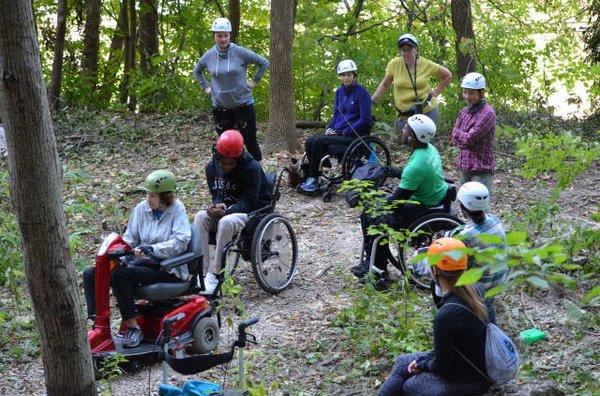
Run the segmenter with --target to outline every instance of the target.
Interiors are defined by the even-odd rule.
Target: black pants
[[[245,145],[247,150],[257,161],[261,161],[262,157],[261,151],[257,141],[256,115],[255,114],[254,106],[252,104],[239,107],[235,109],[213,108],[212,112],[216,130],[219,135],[226,130],[231,129],[238,129],[243,136]]]
[[[396,230],[407,229],[414,220],[427,210],[427,206],[416,204],[405,204],[400,206],[392,213],[376,217],[371,217],[364,212],[360,216],[363,239],[363,255],[361,264],[365,270],[368,270],[370,257],[374,242],[378,235],[367,235],[367,231],[370,226],[374,226],[386,224]],[[376,247],[376,253],[374,265],[383,271],[387,276],[387,264],[391,257],[391,253],[389,248],[389,244],[378,244]]]
[[[355,137],[336,135],[315,135],[309,137],[305,142],[305,149],[309,162],[309,166],[308,177],[318,178],[319,165],[322,158],[328,154],[336,154],[343,155],[347,147],[356,139]]]
[[[136,287],[161,282],[177,282],[181,280],[176,276],[160,269],[155,269],[143,266],[135,266],[131,267],[118,267],[111,273],[111,283],[113,290],[113,294],[117,300],[118,305],[123,321],[137,317],[137,313],[135,309],[134,290]],[[88,317],[92,319],[95,314],[95,293],[94,268],[90,267],[85,270],[83,274]]]

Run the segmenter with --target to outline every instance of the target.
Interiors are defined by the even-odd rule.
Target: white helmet
[[[418,47],[418,41],[415,36],[409,33],[400,36],[397,42],[397,46],[399,47],[403,45],[404,44],[408,44],[414,47]]]
[[[465,75],[462,80],[461,84],[461,88],[474,89],[478,90],[486,88],[486,84],[485,77],[479,73],[473,72]]]
[[[432,140],[435,135],[436,131],[436,126],[433,120],[427,116],[423,114],[417,114],[408,118],[407,121],[408,124],[414,132],[418,140],[422,143],[428,143]]]
[[[466,183],[461,186],[458,192],[457,197],[464,207],[470,211],[486,211],[490,209],[490,200],[488,188],[480,182],[472,181]]]
[[[337,66],[337,73],[338,75],[342,73],[349,72],[357,72],[358,70],[356,63],[352,60],[351,59],[347,59],[339,62]]]
[[[214,32],[230,32],[232,31],[231,22],[226,18],[216,18],[213,22],[211,27],[211,31]]]

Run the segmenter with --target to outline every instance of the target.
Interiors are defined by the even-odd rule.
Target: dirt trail
[[[311,199],[286,190],[278,205],[278,211],[289,218],[296,232],[299,245],[298,275],[289,289],[275,296],[262,291],[255,281],[249,263],[242,263],[234,278],[244,286],[241,294],[248,316],[261,316],[261,322],[253,328],[260,344],[248,350],[251,375],[272,386],[276,384],[290,394],[359,395],[373,395],[377,378],[346,379],[337,363],[343,358],[337,350],[338,334],[326,324],[343,307],[349,305],[349,299],[343,289],[354,286],[355,280],[347,276],[348,268],[357,261],[361,242],[358,212],[350,209],[338,194],[331,203],[324,203],[318,198]],[[563,369],[563,358],[580,354],[582,350],[600,350],[596,330],[578,335],[579,341],[573,342],[575,329],[565,320],[564,293],[551,290],[531,296],[525,293],[508,295],[500,302],[499,319],[513,335],[520,330],[535,325],[553,334],[551,342],[524,348],[528,360],[540,377]],[[171,166],[179,170],[178,177],[202,179],[202,163],[209,153],[207,139],[211,134],[197,132],[198,125],[186,125],[169,136],[173,141],[158,158],[153,158],[149,163],[144,156],[148,147],[136,147],[126,159],[118,154],[113,157],[95,153],[96,159],[82,164],[91,174],[92,188],[96,191],[118,179],[122,186],[130,185],[131,175],[137,176],[156,166]],[[532,183],[524,182],[511,169],[515,167],[507,160],[501,160],[496,177],[495,205],[501,216],[527,208],[535,199]],[[12,395],[23,394],[44,395],[43,370],[39,360],[17,363],[0,377],[0,394]],[[591,182],[597,183],[600,171],[595,165],[562,201],[580,216],[587,216],[598,208],[598,191]],[[114,395],[140,395],[148,393],[148,370],[136,374],[125,375],[109,384]],[[198,191],[181,194],[191,216],[207,199],[201,182]],[[207,374],[187,377],[171,373],[169,382],[179,384],[190,378],[203,378],[221,381],[226,371],[218,367]],[[529,387],[538,388],[547,382],[530,378],[526,384],[516,383],[508,388],[518,394],[529,395]],[[150,390],[155,395],[162,376],[161,368],[156,365],[150,368]],[[110,161],[119,158],[122,174],[111,173]],[[221,335],[224,346],[231,338],[233,332],[224,327]],[[235,377],[231,368],[225,377],[227,386],[233,385]],[[451,159],[446,159],[449,175],[455,175]],[[316,350],[325,351],[318,359],[309,358]],[[158,135],[143,144],[152,144],[165,136]],[[225,311],[224,316],[239,321],[231,312]],[[590,359],[583,359],[581,364],[590,365]],[[82,161],[85,156],[77,155],[75,160]],[[273,165],[274,160],[267,160],[265,165]],[[89,241],[92,250],[97,240]],[[189,144],[179,143],[191,137]],[[131,197],[127,205],[139,198]],[[572,212],[565,210],[568,219]],[[102,179],[109,174],[109,180]]]

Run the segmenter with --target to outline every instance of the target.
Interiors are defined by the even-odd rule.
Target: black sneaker
[[[134,348],[140,345],[140,344],[143,339],[143,335],[140,327],[135,326],[133,327],[129,327],[122,340],[122,344],[124,348]]]
[[[356,266],[351,268],[351,270],[352,274],[358,278],[362,278],[366,276],[368,273],[369,272],[368,267],[366,268],[362,265],[358,265]]]
[[[375,279],[373,284],[375,289],[378,291],[383,291],[388,290],[390,285],[389,282],[390,282],[388,277],[381,277],[377,279]]]

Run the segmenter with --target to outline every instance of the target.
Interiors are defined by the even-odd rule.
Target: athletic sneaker
[[[299,188],[300,192],[309,193],[314,193],[318,190],[318,186],[316,178],[310,177],[309,178],[299,186]]]
[[[365,266],[361,264],[358,265],[351,268],[351,270],[352,274],[358,278],[362,278],[367,275],[369,271],[368,266]]]
[[[212,295],[214,294],[219,282],[217,278],[213,273],[209,272],[208,272],[206,276],[204,278],[204,290],[199,293],[201,294],[208,295]]]
[[[140,326],[132,326],[134,327],[129,327],[122,340],[122,344],[124,348],[133,348],[137,347],[142,342],[143,336]]]

